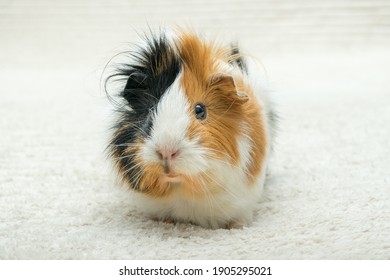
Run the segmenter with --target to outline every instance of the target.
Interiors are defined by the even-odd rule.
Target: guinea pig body
[[[260,83],[261,77],[254,60],[241,55],[237,47],[230,46],[224,47],[214,42],[206,42],[195,35],[184,32],[168,35],[163,32],[145,39],[130,55],[128,62],[124,64],[115,75],[126,79],[126,85],[120,94],[125,105],[118,109],[118,118],[109,147],[110,153],[124,183],[130,188],[140,194],[140,207],[152,217],[161,220],[184,222],[190,222],[208,228],[230,228],[248,226],[252,220],[253,210],[262,192],[272,136],[272,116],[264,89]]]

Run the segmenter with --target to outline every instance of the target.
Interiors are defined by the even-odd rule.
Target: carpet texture
[[[247,1],[137,1],[48,1],[10,1],[0,0],[0,259],[390,259],[390,7],[388,1]],[[162,25],[188,24],[201,32],[227,36],[239,40],[242,46],[262,60],[275,104],[281,117],[275,150],[271,160],[264,195],[257,208],[252,226],[239,230],[211,230],[187,224],[167,224],[150,220],[133,207],[131,194],[119,185],[104,152],[109,132],[112,106],[100,88],[100,77],[105,64],[111,57],[137,39],[136,33]]]

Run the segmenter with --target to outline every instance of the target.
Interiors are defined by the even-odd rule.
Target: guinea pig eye
[[[195,105],[195,110],[194,110],[196,118],[200,120],[204,120],[206,117],[206,106],[203,104],[199,103]]]

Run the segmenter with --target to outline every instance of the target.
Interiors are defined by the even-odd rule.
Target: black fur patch
[[[109,147],[110,152],[116,163],[124,180],[129,183],[132,188],[139,189],[139,175],[142,169],[135,164],[135,156],[136,150],[132,150],[128,148],[138,141],[142,141],[149,136],[152,129],[152,117],[159,101],[169,87],[176,79],[180,71],[180,59],[175,53],[173,47],[169,43],[164,35],[146,37],[146,44],[144,48],[139,48],[137,51],[130,53],[132,60],[132,64],[124,64],[120,66],[116,73],[110,76],[108,80],[115,78],[127,78],[126,84],[120,95],[125,103],[131,107],[131,110],[123,109],[124,106],[118,109],[119,119],[114,127],[115,131]]]

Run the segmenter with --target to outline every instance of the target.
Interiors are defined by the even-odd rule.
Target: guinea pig
[[[142,210],[152,218],[163,221],[186,222],[209,228],[240,228],[251,225],[254,209],[261,195],[265,179],[265,175],[272,142],[273,115],[256,59],[242,54],[236,44],[223,45],[215,40],[207,40],[194,33],[186,31],[167,32],[161,31],[144,37],[117,70],[107,81],[119,77],[126,81],[117,94],[122,105],[117,108],[117,115],[108,149],[120,177],[129,188],[140,194]]]

